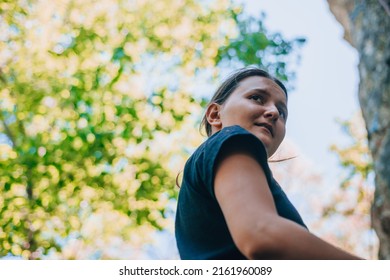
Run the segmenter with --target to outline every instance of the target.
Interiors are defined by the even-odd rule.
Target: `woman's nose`
[[[275,121],[279,118],[279,113],[278,109],[274,106],[272,105],[267,107],[265,112],[264,115],[266,118],[270,118]]]

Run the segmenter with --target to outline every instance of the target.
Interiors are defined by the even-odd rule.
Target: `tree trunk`
[[[390,259],[390,69],[390,0],[328,0],[331,11],[344,28],[345,32],[344,38],[358,51],[360,60],[359,65],[360,80],[359,89],[359,99],[368,134],[368,141],[374,162],[375,180],[375,195],[372,207],[372,224],[380,240],[379,259]]]

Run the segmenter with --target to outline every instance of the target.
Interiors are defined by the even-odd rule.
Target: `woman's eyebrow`
[[[252,93],[257,93],[266,95],[267,97],[271,96],[271,94],[267,89],[257,88],[253,88],[255,89],[250,89],[249,92]],[[288,111],[288,108],[285,102],[283,101],[278,101],[277,104],[282,107],[286,111]]]
[[[265,89],[259,88],[254,88],[249,90],[251,91],[249,92],[253,93],[253,92],[267,95],[268,96],[272,95]]]

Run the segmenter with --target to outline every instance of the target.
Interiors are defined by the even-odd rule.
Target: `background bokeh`
[[[309,67],[313,75],[321,78],[313,90],[304,85],[313,85],[313,78],[300,79],[300,69],[306,69],[305,51],[312,43],[306,29],[298,27],[293,35],[285,36],[281,28],[268,24],[267,6],[261,7],[261,1],[234,2],[225,0],[196,1],[188,0],[135,1],[131,0],[55,0],[13,0],[0,2],[0,256],[8,258],[39,259],[170,259],[178,258],[173,232],[174,214],[178,190],[175,181],[190,154],[204,139],[198,128],[205,105],[221,78],[234,69],[247,65],[259,65],[285,81],[290,91],[291,132],[275,159],[299,155],[293,160],[272,164],[275,175],[296,204],[312,231],[339,246],[368,258],[375,258],[377,242],[369,222],[369,209],[372,193],[371,163],[368,155],[364,128],[359,114],[343,116],[343,124],[332,123],[341,129],[333,141],[324,143],[318,129],[325,135],[334,128],[319,117],[343,110],[337,102],[319,109],[317,100],[331,89],[348,100],[353,93],[338,89],[338,80],[325,76],[325,60]],[[314,45],[316,58],[327,59],[334,56]],[[333,144],[334,158],[327,161],[328,147]],[[285,19],[285,25],[297,21],[297,15]],[[282,13],[281,8],[269,12],[270,22],[273,14]],[[329,31],[329,38],[342,36]],[[340,171],[336,158],[345,168]],[[322,35],[323,26],[315,29]],[[329,170],[320,167],[335,166]]]

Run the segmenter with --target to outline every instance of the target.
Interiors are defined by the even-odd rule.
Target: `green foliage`
[[[335,145],[331,146],[331,150],[338,156],[339,161],[345,172],[345,174],[340,186],[339,190],[327,207],[325,207],[323,213],[325,217],[330,217],[334,215],[343,215],[352,219],[356,217],[361,220],[368,220],[364,230],[370,230],[370,211],[374,188],[373,175],[373,161],[368,147],[367,138],[367,133],[365,129],[364,122],[360,114],[356,114],[354,117],[347,121],[341,122],[342,128],[351,140],[350,144],[345,147],[340,147]]]
[[[238,66],[254,64],[265,68],[274,75],[284,81],[286,81],[293,78],[294,74],[287,66],[291,57],[291,52],[304,44],[306,40],[303,38],[297,38],[290,41],[285,41],[280,33],[272,33],[268,32],[263,23],[265,17],[256,18],[231,10],[232,16],[236,21],[239,32],[237,37],[230,39],[228,45],[220,47],[217,58],[218,63],[228,62]]]
[[[351,145],[345,148],[340,148],[332,145],[332,150],[337,153],[339,157],[340,163],[344,168],[348,170],[348,174],[347,178],[350,179],[354,176],[360,176],[363,180],[367,180],[369,176],[373,171],[373,164],[371,155],[368,146],[367,138],[367,134],[364,127],[364,123],[361,116],[356,116],[348,121],[342,122],[342,128],[352,141]]]
[[[295,43],[283,41],[280,35],[268,37],[259,20],[254,22],[260,26],[255,32],[247,32],[246,25],[254,23],[238,17],[239,9],[227,1],[211,1],[207,4],[189,0],[184,1],[64,0],[52,1],[42,0],[0,2],[0,95],[0,119],[1,123],[0,164],[0,257],[9,254],[35,259],[63,250],[64,245],[71,236],[90,245],[92,239],[103,238],[85,228],[98,213],[111,213],[112,220],[102,225],[107,228],[103,234],[117,234],[124,240],[134,244],[154,230],[168,227],[167,210],[168,201],[176,198],[175,176],[183,166],[186,155],[184,147],[198,144],[201,139],[194,128],[194,121],[201,112],[201,101],[194,97],[190,86],[200,69],[214,69],[222,61],[238,60],[245,64],[265,65],[263,55],[270,53],[276,56],[273,64],[267,63],[279,76],[286,78],[285,63],[277,58],[290,54]],[[75,254],[64,254],[62,258],[78,258]]]
[[[376,258],[378,246],[378,241],[371,224],[371,207],[374,194],[374,182],[373,161],[368,147],[367,134],[362,116],[358,113],[349,120],[340,123],[343,130],[350,140],[348,144],[341,146],[332,145],[331,149],[337,156],[340,164],[343,169],[343,177],[339,186],[322,210],[322,227],[326,229],[334,227],[329,235],[335,244],[365,258]],[[333,233],[338,229],[341,231],[336,235]]]

